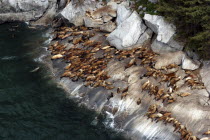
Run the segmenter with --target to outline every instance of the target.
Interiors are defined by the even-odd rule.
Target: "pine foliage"
[[[178,38],[186,42],[187,46],[195,51],[199,52],[202,56],[206,58],[210,58],[210,6],[210,0],[160,0],[157,7],[158,14],[163,15],[168,20],[176,25],[178,33]]]

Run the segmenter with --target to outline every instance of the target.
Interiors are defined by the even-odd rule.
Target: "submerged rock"
[[[107,39],[111,45],[112,45],[119,49],[124,49],[136,44],[141,34],[143,34],[146,29],[146,27],[143,22],[141,18],[139,17],[138,13],[134,11],[129,18],[128,18],[119,25],[107,38]]]

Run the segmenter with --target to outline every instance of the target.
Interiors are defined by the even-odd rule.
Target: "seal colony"
[[[149,140],[154,139],[165,140],[192,139],[196,139],[207,140],[210,134],[209,128],[210,122],[209,77],[209,63],[203,63],[202,68],[197,59],[193,60],[182,51],[184,46],[175,40],[173,38],[176,32],[170,23],[165,22],[163,17],[156,15],[145,14],[143,18],[140,18],[138,13],[129,8],[133,6],[130,2],[121,0],[111,0],[107,3],[94,0],[72,0],[48,1],[30,0],[28,1],[2,1],[6,6],[2,10],[0,23],[10,21],[23,21],[33,25],[47,25],[51,24],[55,27],[54,38],[48,49],[51,51],[54,71],[55,75],[58,79],[59,83],[66,89],[71,97],[76,97],[82,103],[86,104],[86,106],[99,112],[108,112],[114,116],[115,128],[129,132],[130,136],[133,140],[138,139]],[[65,18],[65,23],[69,22],[77,27],[61,26],[62,22],[61,16]],[[151,105],[155,105],[157,109],[152,112]]]
[[[60,75],[60,78],[69,78],[75,82],[80,81],[84,82],[84,86],[91,88],[103,87],[110,92],[107,98],[108,101],[116,96],[120,96],[121,100],[133,95],[131,88],[133,87],[129,82],[129,80],[140,80],[139,89],[140,94],[135,96],[136,103],[139,107],[145,99],[143,92],[146,92],[149,98],[152,98],[158,104],[151,105],[148,107],[148,111],[144,113],[147,117],[152,119],[152,121],[156,120],[156,122],[162,121],[166,124],[172,124],[175,128],[174,133],[177,132],[180,134],[180,138],[184,140],[198,140],[201,138],[194,136],[192,132],[188,130],[186,126],[172,116],[171,112],[164,109],[167,105],[173,106],[174,103],[178,102],[184,98],[190,97],[195,93],[183,92],[179,90],[182,87],[189,87],[193,90],[200,90],[205,88],[196,71],[182,70],[178,64],[170,64],[159,69],[155,68],[156,61],[159,56],[150,49],[150,44],[148,43],[142,46],[139,46],[129,50],[119,50],[109,44],[102,38],[108,35],[105,33],[101,33],[99,29],[95,28],[89,28],[81,26],[79,27],[70,27],[64,26],[58,28],[55,30],[52,44],[48,48],[51,52],[53,61],[60,59],[66,63],[66,65],[63,69],[64,72]],[[123,80],[127,78],[128,84],[117,84],[117,81],[122,80],[118,75],[118,72],[110,72],[110,67],[114,67],[118,64],[122,65],[123,71],[128,72],[134,68],[138,71],[138,77],[129,77],[132,75],[126,75]],[[205,132],[201,132],[205,135],[209,135],[209,131]],[[158,110],[158,106],[162,106],[161,109],[162,111]],[[117,108],[114,112],[118,112]],[[182,75],[180,76],[181,71]]]

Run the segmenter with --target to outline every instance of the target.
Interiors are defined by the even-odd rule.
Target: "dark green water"
[[[25,24],[19,24],[19,27],[14,27],[14,24],[5,24],[0,26],[0,140],[122,140],[122,138],[118,135],[105,128],[102,122],[104,117],[100,120],[97,126],[90,125],[91,123],[97,115],[95,113],[88,110],[83,107],[78,107],[76,103],[66,98],[63,90],[57,87],[50,77],[50,73],[44,65],[36,61],[37,59],[44,50],[40,47],[46,39],[43,36],[47,30],[41,29],[36,30],[27,28]],[[30,71],[37,67],[40,67],[39,71],[33,73]]]

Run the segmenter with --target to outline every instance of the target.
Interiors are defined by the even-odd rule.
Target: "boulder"
[[[153,32],[150,28],[147,28],[144,33],[140,36],[136,44],[138,45],[142,45],[146,42],[152,38]]]
[[[208,92],[210,96],[210,61],[205,61],[201,64],[203,64],[202,69],[201,67],[200,74],[202,79],[202,83],[203,82],[205,86],[207,91],[208,91]]]
[[[89,17],[84,17],[84,22],[86,27],[101,27],[99,26],[103,25],[103,20],[101,19],[93,19]]]
[[[183,50],[184,45],[181,43],[174,40],[175,32],[175,26],[172,24],[171,24],[164,20],[165,19],[161,16],[146,14],[145,14],[144,18],[146,25],[154,31],[157,35],[157,37],[152,44],[152,50],[157,53],[161,53],[170,52],[176,51]]]
[[[156,39],[152,42],[151,47],[151,49],[156,53],[161,54],[165,53],[178,51],[178,49],[174,48],[173,48],[167,44],[161,42]]]
[[[161,68],[170,64],[174,64],[181,65],[183,58],[184,56],[185,58],[185,53],[181,51],[176,51],[178,52],[174,52],[162,54],[156,59],[155,69],[161,69]]]
[[[161,16],[146,14],[145,14],[144,18],[146,25],[154,31],[157,35],[157,41],[159,41],[163,43],[168,43],[174,35],[175,33],[175,29],[173,25],[165,21],[163,17]]]
[[[78,2],[74,0],[72,0],[63,10],[61,13],[62,16],[68,20],[68,21],[76,26],[80,26],[84,25],[84,20],[83,22],[85,15],[86,11],[91,11],[95,9],[95,3],[91,1],[85,0],[83,4],[81,4]]]
[[[182,60],[182,69],[189,70],[195,70],[199,68],[200,66],[200,62],[198,61],[194,61],[187,56],[185,55]]]
[[[115,31],[116,25],[114,22],[111,21],[104,24],[104,25],[100,27],[100,30],[104,32],[112,32],[114,29]]]
[[[144,32],[146,29],[146,27],[136,11],[134,11],[130,16],[129,18],[128,18],[119,25],[107,38],[107,39],[111,45],[115,46],[118,49],[124,49],[136,44],[139,38]]]
[[[125,6],[121,4],[121,5],[118,6],[117,13],[117,20],[116,18],[117,25],[119,25],[131,15],[132,13],[130,9],[126,8],[126,6]]]
[[[42,17],[35,21],[31,21],[30,24],[35,26],[39,25],[44,26],[48,25],[52,25],[53,23],[54,18],[57,12],[57,7],[56,2],[51,8],[47,8],[49,9],[44,13]]]

